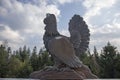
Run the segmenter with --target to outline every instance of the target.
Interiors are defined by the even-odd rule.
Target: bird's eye
[[[51,15],[49,13],[45,16],[49,17]]]

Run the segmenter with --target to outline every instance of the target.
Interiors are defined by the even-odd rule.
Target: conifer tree
[[[19,71],[22,67],[23,66],[21,61],[17,58],[16,59],[15,54],[11,55],[11,56],[8,63],[8,69],[7,73],[8,73],[7,77],[9,77],[10,79],[10,77],[14,78],[17,77],[17,76],[19,72]]]
[[[30,63],[33,69],[33,71],[35,71],[39,69],[39,65],[37,53],[37,50],[36,45],[33,49],[32,54],[30,58]]]
[[[101,73],[100,74],[102,78],[114,78],[115,76],[115,70],[116,60],[115,60],[117,52],[116,47],[112,45],[108,42],[106,46],[102,48],[104,49],[103,50],[100,56],[100,63],[99,63],[101,67]]]
[[[7,69],[9,55],[6,50],[6,48],[2,45],[0,45],[0,77],[6,77],[7,76],[7,72],[8,68]]]

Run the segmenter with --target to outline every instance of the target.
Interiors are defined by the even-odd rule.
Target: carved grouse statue
[[[56,18],[54,14],[47,14],[45,19],[44,20],[44,24],[46,25],[45,28],[45,33],[43,38],[45,46],[45,47],[49,53],[50,53],[53,58],[55,62],[54,66],[60,69],[60,68],[64,67],[68,67],[72,69],[80,68],[82,66],[82,62],[80,61],[78,57],[87,50],[89,42],[89,39],[90,35],[89,30],[87,25],[83,19],[83,18],[78,15],[74,15],[70,21],[69,22],[69,31],[71,36],[69,37],[65,37],[67,36],[62,35],[58,32],[57,27]]]

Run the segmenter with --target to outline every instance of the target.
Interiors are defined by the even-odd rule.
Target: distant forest
[[[46,50],[44,49],[43,48],[38,51],[36,46],[32,49],[34,50],[30,50],[29,47],[24,46],[24,47],[21,48],[21,47],[17,50],[16,51],[12,51],[10,47],[7,47],[3,45],[0,45],[0,77],[3,78],[28,78],[31,72],[32,73],[34,71],[43,69],[45,66],[49,66],[53,65],[53,60],[52,58]],[[81,58],[79,59],[90,68],[92,72],[98,76],[100,78],[120,78],[120,53],[114,45],[112,45],[108,42],[102,49],[101,52],[98,52],[95,46],[93,52],[91,55],[90,50],[86,51],[86,53],[81,54],[79,58]]]

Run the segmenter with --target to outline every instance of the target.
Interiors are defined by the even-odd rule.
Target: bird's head
[[[48,34],[54,34],[58,33],[57,28],[56,18],[54,14],[52,14],[48,13],[47,15],[46,13],[46,19],[45,17],[44,21],[45,26],[46,24],[45,29]]]

